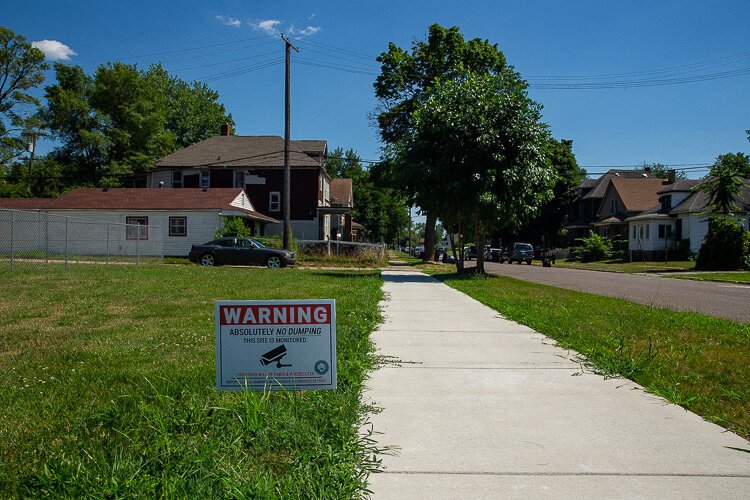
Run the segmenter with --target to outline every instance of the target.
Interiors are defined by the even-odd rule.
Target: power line
[[[717,59],[685,65],[659,69],[632,72],[595,75],[574,75],[570,76],[532,75],[528,75],[526,78],[540,80],[572,80],[595,79],[602,79],[620,77],[635,77],[640,75],[666,73],[688,70],[687,72],[691,72],[696,70],[690,68],[704,68],[724,66],[750,58],[750,52],[743,52],[738,54]]]
[[[126,60],[157,56],[191,51],[222,46],[239,43],[264,39],[267,39],[266,35],[239,40],[219,43],[193,47],[182,49],[146,54],[132,56],[128,56],[117,58],[117,60]],[[97,61],[83,61],[78,64],[92,64],[109,62],[109,60],[101,60]]]

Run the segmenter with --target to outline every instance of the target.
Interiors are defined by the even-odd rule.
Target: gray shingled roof
[[[698,213],[707,211],[709,208],[708,204],[709,200],[708,195],[704,192],[699,190],[694,192],[670,211],[670,214],[685,213]],[[735,202],[741,212],[750,210],[750,180],[745,180],[745,185],[739,198]]]
[[[664,188],[659,191],[658,194],[664,194],[672,192],[688,192],[692,191],[694,187],[700,183],[700,180],[678,179],[675,183],[664,186]]]
[[[283,167],[284,139],[279,136],[214,136],[157,160],[155,168],[188,167]],[[291,141],[290,163],[292,167],[315,167],[320,166],[319,162],[304,152],[307,148],[318,149],[325,145],[325,141]]]
[[[317,156],[322,156],[327,154],[327,142],[323,140],[297,140],[292,142],[293,146],[297,147],[300,150],[308,154],[311,154]]]

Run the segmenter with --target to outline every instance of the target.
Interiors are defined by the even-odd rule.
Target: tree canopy
[[[335,149],[329,154],[327,162],[327,172],[334,178],[352,178],[354,205],[353,216],[354,220],[363,225],[366,231],[374,241],[380,241],[388,243],[395,243],[401,232],[408,224],[408,212],[404,198],[391,188],[377,185],[370,170],[363,167],[361,159],[352,148],[344,151],[341,147]]]
[[[51,156],[63,166],[73,184],[120,185],[128,175],[144,172],[151,168],[157,159],[185,146],[219,133],[220,124],[234,121],[218,101],[218,94],[203,84],[197,82],[190,84],[170,75],[159,64],[144,72],[133,65],[117,62],[100,66],[93,75],[87,75],[80,66],[55,65],[57,83],[45,88],[47,103],[42,115],[52,134],[60,143]]]
[[[554,179],[547,158],[550,139],[547,127],[541,120],[541,106],[528,97],[523,83],[513,74],[490,75],[467,72],[451,80],[440,80],[426,91],[422,101],[412,115],[412,128],[395,146],[396,162],[401,165],[400,174],[406,185],[423,190],[422,195],[430,197],[429,208],[448,224],[458,226],[462,235],[469,226],[474,230],[477,246],[483,246],[484,236],[493,230],[518,228],[536,214],[543,203],[551,197],[551,189]],[[483,264],[479,257],[479,271]]]
[[[43,53],[29,44],[24,37],[7,28],[0,26],[0,165],[6,166],[23,151],[32,134],[36,125],[33,117],[40,102],[27,91],[44,83],[44,72],[48,67]]]
[[[480,39],[465,40],[458,27],[446,28],[437,24],[429,26],[427,40],[413,42],[410,52],[390,43],[388,49],[377,58],[381,65],[381,73],[374,82],[375,94],[379,101],[376,118],[380,134],[386,153],[397,143],[403,141],[405,137],[413,131],[415,112],[424,100],[425,93],[438,82],[459,78],[467,72],[490,75],[504,75],[509,76],[513,73],[507,65],[505,57],[496,45]],[[403,189],[405,194],[426,213],[426,259],[432,255],[434,248],[434,231],[437,218],[428,184],[420,183],[417,176],[411,176],[409,185],[398,173],[406,166],[392,161],[383,170],[388,176],[393,185]]]
[[[737,210],[736,200],[740,197],[746,184],[745,179],[750,178],[750,158],[742,152],[719,155],[709,173],[697,187],[708,195],[710,208],[713,213],[728,215]]]

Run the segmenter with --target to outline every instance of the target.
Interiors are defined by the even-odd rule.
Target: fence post
[[[67,272],[68,268],[68,218],[70,218],[66,216],[65,219],[65,269]]]
[[[11,210],[11,219],[10,242],[10,271],[12,272],[14,269],[14,237],[15,215],[15,211]]]
[[[45,222],[45,264],[49,264],[49,234],[48,229],[49,217],[49,213],[46,213]]]
[[[136,242],[136,265],[140,265],[140,250],[139,246],[140,238],[140,225],[136,223],[136,237],[137,235]]]
[[[109,249],[109,229],[110,225],[108,222],[106,225],[107,230],[106,235],[106,263],[108,266],[109,262],[109,254],[110,256]]]

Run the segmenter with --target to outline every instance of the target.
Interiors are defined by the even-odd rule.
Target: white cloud
[[[221,15],[217,15],[216,20],[227,26],[235,27],[239,28],[241,26],[241,22],[238,19],[227,16]]]
[[[300,36],[309,36],[317,34],[321,28],[320,26],[308,26],[302,29],[296,29],[293,25],[289,27],[288,32],[293,35]]]
[[[262,31],[270,35],[276,35],[280,32],[275,28],[282,22],[279,20],[273,19],[264,20],[258,21],[254,23],[250,23],[250,26],[255,30]]]
[[[43,52],[46,58],[53,61],[62,60],[69,60],[71,56],[77,55],[77,53],[68,46],[56,40],[45,40],[47,39],[39,41],[33,41],[30,46],[37,48]]]

